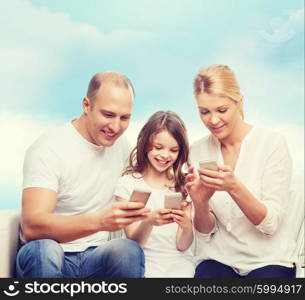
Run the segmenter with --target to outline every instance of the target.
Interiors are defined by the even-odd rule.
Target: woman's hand
[[[188,171],[188,175],[186,177],[186,183],[185,187],[195,204],[197,203],[201,203],[205,202],[209,200],[213,194],[215,190],[210,188],[209,187],[204,185],[202,181],[194,172],[194,167],[190,167]]]
[[[238,181],[234,174],[233,169],[229,166],[220,166],[218,171],[211,170],[207,169],[200,169],[198,170],[201,182],[204,187],[215,190],[216,191],[225,191],[229,192],[235,189],[238,184]]]
[[[171,210],[172,209],[160,209],[152,211],[148,214],[148,218],[144,221],[150,224],[155,226],[159,226],[171,223],[175,222],[174,221],[172,217]]]

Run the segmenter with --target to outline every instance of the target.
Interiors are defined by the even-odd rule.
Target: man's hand
[[[111,232],[119,230],[133,223],[134,222],[143,220],[147,218],[147,214],[150,210],[147,208],[145,208],[143,203],[135,202],[123,201],[119,201],[109,205],[97,212],[93,213],[94,218],[99,226],[101,231],[111,231]]]

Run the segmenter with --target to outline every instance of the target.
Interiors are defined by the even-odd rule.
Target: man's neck
[[[72,124],[73,126],[82,137],[87,140],[87,141],[92,143],[92,139],[89,134],[86,127],[85,119],[84,115],[81,115],[79,118],[72,120]]]

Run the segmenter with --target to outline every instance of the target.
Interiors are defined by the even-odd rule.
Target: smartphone
[[[205,160],[207,161],[200,161],[199,163],[200,169],[206,169],[218,171],[218,166],[216,161],[210,160],[211,161]]]
[[[134,189],[132,193],[130,199],[130,201],[137,202],[142,202],[145,206],[150,196],[151,192],[149,191],[137,189]]]
[[[182,197],[181,193],[169,193],[171,194],[166,194],[164,200],[164,208],[175,209],[181,209],[181,205]]]

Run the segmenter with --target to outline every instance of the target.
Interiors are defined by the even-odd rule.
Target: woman
[[[280,135],[270,130],[256,127],[244,121],[243,114],[243,98],[234,74],[229,67],[220,65],[213,65],[202,70],[196,77],[194,81],[194,93],[202,121],[211,133],[193,144],[190,150],[189,164],[192,166],[187,177],[187,188],[193,201],[195,210],[194,221],[198,243],[203,247],[200,253],[200,263],[196,269],[195,277],[249,277],[295,277],[294,261],[291,255],[294,243],[285,227],[285,212],[288,208],[289,190],[292,168],[291,160],[285,139]],[[215,160],[218,166],[216,170],[199,168],[199,162],[204,160]],[[198,176],[194,169],[198,169]]]

